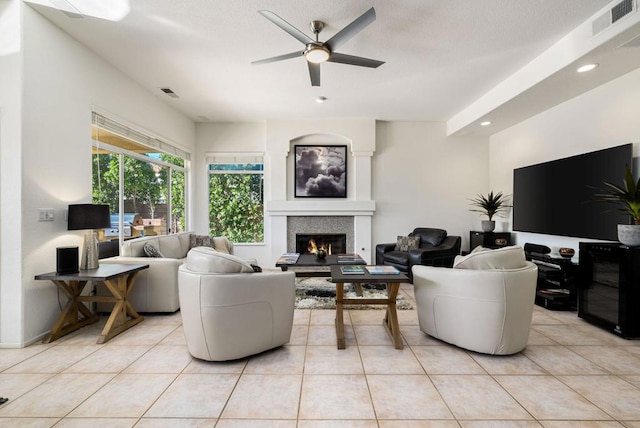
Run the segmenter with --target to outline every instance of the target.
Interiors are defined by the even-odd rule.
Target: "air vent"
[[[622,0],[608,11],[594,20],[592,23],[592,35],[596,35],[612,25],[625,16],[635,11],[636,7],[635,0]]]
[[[179,97],[172,89],[168,88],[160,88],[160,90],[169,96],[173,98],[179,98]]]
[[[620,19],[633,11],[634,1],[632,0],[624,0],[619,3],[611,9],[611,20],[612,24],[616,22]]]

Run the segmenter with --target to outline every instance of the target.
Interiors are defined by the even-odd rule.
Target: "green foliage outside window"
[[[215,236],[225,236],[233,242],[255,243],[264,241],[264,211],[263,188],[263,174],[221,173],[209,175],[209,203],[210,235]]]
[[[155,218],[156,208],[167,204],[169,168],[136,159],[125,155],[123,159],[124,177],[124,197],[125,213],[133,213],[148,212],[151,218]],[[93,203],[103,203],[109,205],[111,214],[119,213],[119,155],[111,153],[93,154],[92,185]],[[171,206],[172,210],[171,214],[172,222],[170,226],[172,232],[184,231],[185,225],[185,175],[183,171],[173,170],[171,177]],[[180,158],[166,154],[160,154],[159,159],[175,165],[183,165],[184,161]]]
[[[118,172],[119,156],[116,154],[101,154],[99,155],[93,154],[92,183],[92,202],[98,204],[108,204],[111,213],[118,213],[118,200],[119,196],[118,181]]]

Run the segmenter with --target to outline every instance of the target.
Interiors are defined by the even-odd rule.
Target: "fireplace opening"
[[[315,253],[317,249],[324,249],[329,254],[335,254],[346,253],[346,234],[323,234],[317,233],[315,234],[296,234],[296,252],[303,254],[308,253]]]

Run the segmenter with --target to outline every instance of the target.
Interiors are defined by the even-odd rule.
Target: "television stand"
[[[538,276],[535,303],[550,310],[566,310],[575,311],[577,308],[577,295],[576,278],[578,274],[579,265],[568,258],[538,253],[530,252],[526,254],[527,259],[534,263],[538,266]]]

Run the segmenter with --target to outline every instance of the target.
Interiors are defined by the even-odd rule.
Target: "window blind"
[[[221,152],[217,153],[206,153],[206,164],[259,164],[263,163],[263,153],[240,153]]]
[[[188,161],[190,158],[190,153],[170,143],[151,136],[110,119],[94,111],[92,114],[92,123],[96,126],[110,132],[144,145],[148,147],[156,149],[161,152],[177,156]]]

